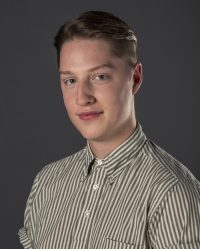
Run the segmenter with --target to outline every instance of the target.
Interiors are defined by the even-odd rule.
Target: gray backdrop
[[[1,248],[21,248],[16,234],[23,221],[23,214],[26,200],[36,173],[46,164],[66,156],[80,149],[85,143],[69,122],[62,101],[58,77],[55,51],[52,46],[53,38],[59,26],[65,21],[86,10],[106,10],[115,13],[132,25],[138,37],[139,43],[139,56],[144,68],[144,78],[143,85],[136,97],[136,106],[138,119],[147,135],[159,145],[185,164],[193,172],[196,177],[200,179],[199,158],[200,149],[199,144],[200,139],[199,130],[199,108],[200,36],[200,0],[136,0],[124,1],[109,0],[96,1],[92,0],[76,1],[27,0],[13,1],[7,0],[4,4],[1,0],[0,13],[0,68],[1,72],[0,95],[0,125],[1,179],[0,183],[1,197],[0,211],[1,231],[0,242]]]

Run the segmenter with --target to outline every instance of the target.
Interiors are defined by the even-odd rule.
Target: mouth
[[[97,112],[93,111],[91,112],[87,112],[79,113],[78,115],[81,120],[86,121],[92,120],[97,118],[104,112]]]

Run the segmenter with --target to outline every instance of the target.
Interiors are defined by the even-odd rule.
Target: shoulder
[[[200,183],[191,172],[188,168],[175,158],[163,149],[161,148],[152,141],[151,140],[147,140],[147,142],[144,147],[143,149],[143,153],[144,157],[149,158],[150,161],[151,159],[152,170],[156,172],[156,174],[159,179],[162,175],[168,178],[173,178],[175,182],[178,182],[184,185],[191,184],[197,187],[198,188],[200,188]]]
[[[68,169],[68,171],[71,167],[75,167],[77,165],[84,159],[85,149],[83,149],[69,156],[56,161],[50,163],[43,167],[41,171],[38,173],[38,177],[41,178],[48,176],[55,176],[59,174],[64,170]]]
[[[149,205],[151,212],[150,216],[153,215],[156,210],[166,201],[173,201],[186,206],[187,203],[192,205],[192,203],[195,205],[200,202],[200,183],[189,170],[189,169],[176,159],[164,150],[158,146],[150,140],[148,140],[144,147],[141,154],[144,159],[149,161],[149,176],[150,180],[149,189],[150,197],[149,199],[150,203]]]
[[[75,173],[73,172],[76,171],[81,167],[79,167],[84,160],[85,153],[85,149],[83,149],[69,156],[56,161],[50,163],[45,166],[40,170],[36,176],[32,187],[32,191],[30,192],[36,193],[37,191],[38,195],[42,189],[52,185],[64,176],[65,176],[65,179],[69,176]]]

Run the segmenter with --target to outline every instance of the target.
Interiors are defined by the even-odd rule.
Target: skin
[[[68,41],[63,44],[60,53],[60,60],[59,67],[61,87],[64,103],[69,117],[74,126],[78,129],[82,136],[88,140],[92,150],[96,157],[103,159],[132,134],[136,126],[136,122],[134,106],[134,96],[141,84],[142,80],[142,65],[137,63],[131,71],[128,66],[125,59],[118,58],[112,54],[110,44],[103,40],[79,39]]]

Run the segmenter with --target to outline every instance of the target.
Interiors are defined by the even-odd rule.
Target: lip
[[[87,121],[95,119],[99,117],[103,112],[101,111],[92,111],[88,112],[84,112],[80,113],[77,114],[81,120]]]

